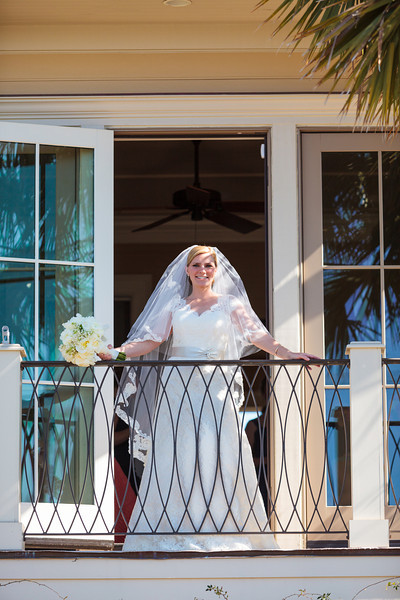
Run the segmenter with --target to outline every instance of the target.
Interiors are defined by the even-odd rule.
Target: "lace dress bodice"
[[[224,359],[228,340],[228,333],[229,329],[232,325],[229,317],[223,309],[223,303],[221,298],[218,298],[216,302],[208,309],[200,313],[190,307],[185,300],[181,300],[172,313],[172,328],[173,332],[172,343],[172,354],[170,358],[175,360],[180,359],[190,359],[195,360],[210,359]]]

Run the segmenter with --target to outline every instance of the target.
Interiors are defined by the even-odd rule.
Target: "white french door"
[[[113,132],[101,130],[1,122],[0,127],[0,289],[0,310],[3,325],[10,326],[11,342],[23,345],[29,361],[62,361],[58,348],[62,323],[78,312],[84,315],[94,315],[97,320],[109,326],[108,333],[112,342],[113,297]],[[106,478],[110,450],[109,441],[113,407],[112,380],[103,385],[104,406],[96,407],[96,385],[89,373],[81,381],[78,402],[72,374],[60,380],[61,367],[50,367],[42,374],[38,386],[39,368],[33,367],[23,372],[22,395],[23,425],[22,436],[22,522],[29,532],[59,534],[66,530],[81,534],[90,527],[95,533],[98,498],[102,498],[101,517],[112,525],[114,507],[112,477]],[[93,436],[85,435],[89,414],[93,423]],[[76,518],[76,499],[80,501],[80,518]],[[37,394],[32,404],[32,391],[37,384]],[[88,476],[88,461],[93,472]],[[32,504],[35,511],[32,519]]]
[[[400,358],[400,256],[399,219],[400,141],[397,137],[385,141],[383,134],[309,133],[302,136],[304,250],[304,277],[305,345],[319,355],[329,359],[344,359],[345,348],[350,341],[379,341],[385,345],[387,358]],[[325,483],[318,504],[319,511],[326,524],[352,518],[350,456],[349,371],[338,366],[331,369],[332,375],[320,387],[319,392],[324,401],[324,418],[327,430],[327,439],[314,439],[319,451],[310,456],[310,478],[318,481],[325,470]],[[399,366],[394,364],[391,369],[382,371],[386,401],[386,515],[392,524],[400,496],[400,404],[395,386],[400,374]],[[316,427],[322,417],[316,414]],[[312,501],[309,510],[315,510]]]

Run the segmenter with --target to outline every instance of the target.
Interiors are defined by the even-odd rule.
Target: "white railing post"
[[[378,342],[352,342],[347,346],[346,353],[350,355],[350,406],[351,470],[353,517],[349,524],[349,547],[389,547],[389,529],[388,522],[385,518],[384,438],[384,422],[382,380],[382,354],[385,346]]]
[[[21,371],[20,362],[26,351],[18,344],[1,343],[0,348],[0,550],[19,550],[24,549],[23,532],[20,514],[21,442],[21,416],[22,396]]]

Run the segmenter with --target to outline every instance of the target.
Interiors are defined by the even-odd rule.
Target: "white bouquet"
[[[109,352],[107,345],[103,327],[97,323],[94,317],[82,317],[79,313],[63,324],[64,329],[60,336],[62,344],[58,347],[64,359],[80,367],[85,367],[94,365],[99,359],[97,354],[103,352]]]

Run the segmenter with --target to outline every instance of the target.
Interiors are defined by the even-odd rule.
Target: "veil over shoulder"
[[[171,324],[174,311],[190,293],[191,285],[185,269],[190,246],[180,253],[168,266],[156,286],[139,317],[133,325],[125,343],[151,340],[160,344],[156,349],[140,358],[141,367],[125,367],[116,401],[116,413],[131,427],[130,450],[133,456],[144,462],[151,446],[153,420],[162,374],[162,366],[150,365],[148,361],[163,361],[171,358]],[[218,263],[212,291],[220,297],[223,310],[230,320],[230,325],[227,329],[227,342],[224,354],[225,360],[236,360],[259,350],[253,343],[267,332],[265,327],[252,308],[243,283],[238,273],[228,260],[217,248],[213,247]],[[241,375],[237,373],[235,377],[236,394],[235,401],[239,407],[243,400],[243,392],[241,384]]]

